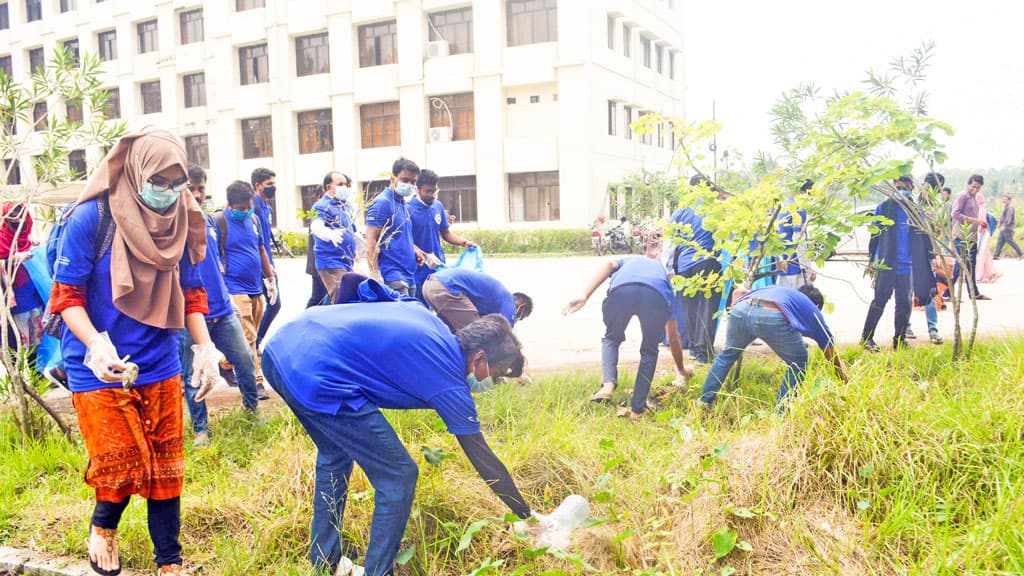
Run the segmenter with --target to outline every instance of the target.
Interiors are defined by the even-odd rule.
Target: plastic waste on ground
[[[355,564],[348,558],[343,556],[339,562],[335,576],[363,576],[365,571],[363,567]]]
[[[590,509],[588,501],[582,496],[573,494],[569,496],[549,515],[540,520],[543,528],[537,537],[537,546],[542,547],[547,547],[558,550],[563,550],[569,547],[571,543],[572,533],[588,519]]]

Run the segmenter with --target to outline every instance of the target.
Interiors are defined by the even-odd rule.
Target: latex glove
[[[223,379],[220,375],[219,366],[224,357],[212,342],[202,344],[193,344],[191,348],[193,353],[193,375],[190,385],[199,389],[195,396],[195,401],[202,401],[211,390]]]
[[[277,303],[278,296],[278,292],[276,283],[273,277],[265,278],[263,280],[268,300],[268,304],[272,306]]]
[[[345,231],[340,229],[334,229],[329,231],[329,240],[334,246],[338,246],[342,244],[344,240],[345,236]]]
[[[523,533],[536,538],[551,528],[551,523],[547,520],[547,516],[532,511],[529,519],[519,521],[512,524],[513,531],[517,533]]]
[[[121,358],[106,332],[100,332],[90,339],[87,345],[87,350],[84,360],[84,364],[89,367],[98,379],[105,382],[117,382],[122,380],[122,375],[129,370],[128,356]]]
[[[431,269],[435,270],[443,264],[441,260],[438,257],[431,253],[426,253],[424,259],[424,264]]]

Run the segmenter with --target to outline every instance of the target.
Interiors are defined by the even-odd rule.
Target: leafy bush
[[[459,231],[458,234],[478,244],[486,254],[528,254],[589,252],[590,248],[590,231],[586,229],[541,229],[539,230],[481,230]],[[458,253],[462,248],[445,243],[445,250],[450,253]]]
[[[287,244],[295,256],[304,256],[307,252],[308,236],[306,232],[301,232],[281,231],[281,241]]]

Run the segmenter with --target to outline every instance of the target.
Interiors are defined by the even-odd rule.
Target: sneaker
[[[877,352],[881,350],[877,343],[875,343],[873,339],[868,339],[863,341],[862,342],[862,346],[865,351],[870,352]]]
[[[209,434],[207,431],[201,431],[196,433],[193,442],[193,447],[198,448],[209,446],[211,442]]]
[[[45,369],[43,373],[44,378],[54,387],[60,387],[65,389],[69,389],[68,387],[67,374],[57,366],[53,366]]]
[[[894,337],[892,346],[894,350],[901,350],[906,349],[909,347],[907,343],[905,338]]]
[[[932,332],[929,334],[929,338],[932,344],[940,345],[944,342],[940,335],[936,332]]]
[[[233,369],[225,369],[222,365],[219,370],[221,376],[227,383],[231,387],[238,387],[237,379]]]
[[[262,401],[263,400],[269,400],[270,398],[269,394],[265,387],[262,383],[257,383],[257,398]]]
[[[156,572],[157,576],[187,576],[187,572],[184,571],[181,564],[173,564],[171,565],[165,565],[158,568]]]
[[[992,299],[988,296],[983,294],[979,294],[976,296],[976,300],[983,301],[987,301]]]
[[[916,335],[913,332],[909,326],[908,326],[905,332],[905,338],[908,339],[916,339]]]

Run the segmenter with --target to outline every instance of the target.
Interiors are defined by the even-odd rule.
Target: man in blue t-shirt
[[[227,187],[227,208],[214,216],[218,233],[218,261],[223,271],[224,281],[234,306],[238,311],[246,339],[250,346],[254,362],[257,385],[262,400],[266,399],[257,344],[257,334],[264,312],[264,289],[269,290],[276,302],[276,288],[273,282],[274,272],[263,239],[265,235],[254,212],[254,197],[252,187],[244,181],[235,181]]]
[[[425,261],[417,266],[414,278],[417,296],[422,300],[422,287],[425,281],[440,265],[445,263],[445,256],[441,239],[455,246],[470,247],[477,245],[471,241],[459,236],[450,230],[450,223],[443,203],[437,199],[438,189],[438,176],[433,170],[423,169],[417,179],[418,194],[408,203],[412,224],[414,243],[417,248],[424,253]]]
[[[769,286],[751,291],[737,289],[734,294],[734,304],[729,314],[725,347],[717,357],[705,381],[700,400],[703,405],[709,407],[714,401],[734,363],[739,360],[746,347],[754,340],[760,338],[780,357],[788,367],[776,399],[776,406],[782,407],[782,403],[803,379],[808,357],[803,337],[812,338],[823,351],[825,356],[832,364],[839,378],[845,382],[847,378],[839,358],[834,349],[834,339],[820,311],[824,303],[821,293],[811,284],[806,284],[798,290],[782,286]]]
[[[336,171],[331,171],[324,177],[323,184],[324,195],[313,206],[314,215],[310,228],[313,235],[317,240],[314,249],[315,266],[332,304],[336,302],[336,293],[342,277],[346,273],[352,271],[356,253],[356,230],[352,209],[348,202],[352,192],[351,183],[346,175]]]
[[[516,320],[521,320],[532,314],[533,304],[531,297],[519,292],[512,293],[494,277],[484,273],[464,268],[451,268],[438,271],[428,278],[423,286],[422,296],[427,305],[446,323],[453,332],[457,332],[482,316],[493,313],[501,314],[514,327]]]
[[[283,398],[317,446],[310,556],[314,569],[334,574],[342,555],[339,537],[353,463],[358,463],[376,492],[371,536],[366,549],[366,574],[390,574],[413,503],[418,467],[380,409],[404,410],[429,409],[436,411],[484,481],[519,518],[530,518],[531,511],[507,470],[483,438],[472,394],[490,389],[494,377],[520,375],[524,362],[519,343],[506,320],[497,315],[484,316],[454,336],[436,316],[415,301],[342,304],[310,308],[282,327],[266,342],[264,367],[268,382]]]
[[[414,162],[405,158],[400,158],[393,162],[391,184],[373,199],[366,211],[366,230],[367,258],[371,275],[378,276],[391,288],[403,295],[415,297],[415,267],[423,261],[423,255],[414,245],[412,225],[408,202],[416,191],[416,182],[421,170]]]
[[[207,242],[205,259],[196,267],[207,294],[209,310],[205,317],[208,331],[213,342],[233,366],[241,393],[243,407],[253,414],[258,414],[258,397],[254,361],[241,324],[232,307],[232,301],[219,266],[219,247],[217,227],[212,216],[207,215]],[[182,330],[180,337],[180,353],[185,394],[194,430],[194,446],[206,446],[210,442],[207,411],[205,401],[195,399],[199,388],[191,386],[193,353],[191,347],[193,341],[187,330]],[[206,172],[199,166],[190,166],[188,170],[189,189],[198,204],[202,207],[206,196]]]
[[[789,196],[783,203],[783,207],[778,217],[778,233],[781,239],[790,248],[784,256],[778,260],[777,267],[776,284],[796,288],[813,281],[816,275],[808,266],[806,252],[806,244],[803,239],[807,218],[806,210],[791,208],[796,202],[795,197]],[[814,181],[809,179],[804,181],[800,189],[800,193],[808,193],[813,187]]]
[[[277,278],[272,246],[273,238],[273,210],[270,205],[276,195],[276,174],[269,169],[261,167],[253,170],[250,180],[254,195],[254,208],[263,235],[261,240],[274,274],[268,279],[264,280],[263,292],[266,304],[256,334],[256,345],[258,349],[271,324],[279,312],[281,307],[279,295],[279,283]]]

